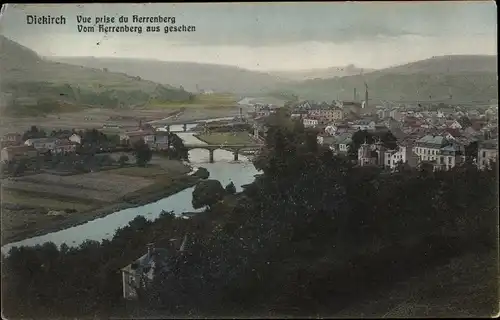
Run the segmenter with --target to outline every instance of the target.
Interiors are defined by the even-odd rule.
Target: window
[[[452,162],[452,157],[448,157],[448,164],[451,164]]]
[[[483,158],[486,157],[486,151],[484,151],[483,150],[482,155]]]

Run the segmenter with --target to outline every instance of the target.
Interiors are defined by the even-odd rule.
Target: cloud
[[[494,2],[467,2],[345,3],[304,3],[261,3],[131,4],[100,3],[79,5],[67,4],[35,5],[10,5],[0,20],[0,33],[44,55],[96,56],[149,58],[173,61],[189,61],[235,65],[246,68],[259,70],[276,69],[299,69],[346,65],[352,63],[365,67],[381,67],[446,54],[496,54],[496,11]],[[125,17],[134,15],[155,16],[159,15],[176,17],[176,24],[194,25],[197,32],[160,34],[77,33],[76,15]],[[38,15],[67,16],[67,25],[26,25],[26,14]]]
[[[175,16],[177,25],[185,24],[196,26],[196,33],[142,34],[145,40],[184,42],[188,45],[227,45],[272,46],[307,41],[342,43],[373,39],[378,37],[391,38],[412,35],[439,37],[461,34],[483,34],[496,32],[496,15],[493,2],[475,3],[460,2],[444,3],[435,2],[429,3],[411,3],[284,3],[196,4],[95,4],[75,5],[71,4],[31,5],[10,5],[8,11],[1,21],[2,30],[16,38],[28,38],[34,35],[41,37],[48,33],[61,33],[77,35],[76,18],[78,14],[94,17],[107,15],[117,17],[121,15],[130,17],[135,14],[145,16]],[[54,16],[62,14],[68,18],[68,24],[64,26],[41,26],[25,25],[25,14],[43,15],[48,13]],[[123,35],[111,35],[116,38]]]

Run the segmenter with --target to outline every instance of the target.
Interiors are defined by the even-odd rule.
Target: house
[[[261,119],[256,119],[253,124],[253,129],[254,131],[253,136],[255,139],[262,140],[266,135],[269,129],[268,123],[265,118],[259,118]]]
[[[121,269],[122,278],[123,298],[130,300],[135,300],[139,298],[141,291],[147,291],[154,282],[157,277],[176,271],[182,258],[182,255],[185,250],[187,240],[187,236],[186,234],[179,248],[168,249],[164,248],[155,248],[153,243],[148,244],[146,253],[127,266]]]
[[[304,127],[308,128],[312,127],[313,128],[318,126],[319,124],[319,120],[315,118],[309,117],[302,119],[304,126]]]
[[[315,103],[313,103],[309,101],[305,101],[297,103],[294,107],[295,110],[307,110],[311,109],[314,104]]]
[[[412,167],[416,167],[418,163],[418,159],[413,151],[411,143],[402,143],[398,145],[398,150],[389,150],[385,151],[384,158],[384,167],[389,167],[392,171],[396,169],[399,163],[405,163]]]
[[[260,107],[256,107],[256,113],[255,111],[256,116],[261,117],[266,117],[270,115],[271,113],[271,108],[268,106],[262,106]]]
[[[389,116],[397,121],[400,121],[403,117],[403,116],[399,110],[398,109],[394,109],[389,112]]]
[[[437,117],[442,118],[444,118],[454,114],[455,112],[456,111],[452,108],[442,108],[437,111]]]
[[[133,131],[129,131],[121,135],[120,136],[120,140],[121,144],[128,145],[133,145],[139,141],[142,140],[147,144],[154,144],[155,139],[154,136],[154,131],[152,130],[144,130],[140,129],[142,130]]]
[[[487,122],[483,120],[473,119],[471,121],[471,126],[474,130],[478,131],[480,130],[487,125]]]
[[[348,132],[352,132],[356,131],[355,129],[351,129],[349,125],[343,124],[330,124],[325,127],[325,132],[332,136],[337,135]]]
[[[352,139],[353,133],[345,132],[347,133],[342,133],[339,135],[335,137],[335,141],[334,148],[337,151],[341,153],[347,153],[349,150],[350,144],[352,143]]]
[[[29,159],[34,158],[38,156],[38,152],[33,146],[21,145],[19,146],[13,146],[5,147],[1,149],[1,161],[4,162],[21,159]]]
[[[370,166],[377,165],[378,156],[377,152],[372,149],[370,145],[365,142],[365,143],[360,146],[358,150],[358,165],[361,166]]]
[[[80,135],[76,134],[72,134],[68,139],[69,141],[74,142],[78,144],[82,144],[82,137]]]
[[[51,151],[55,149],[57,138],[53,137],[49,138],[34,138],[26,140],[24,144],[28,146],[33,146],[37,151],[42,152]]]
[[[168,149],[168,143],[169,143],[168,139],[169,135],[168,132],[162,131],[156,131],[155,134],[155,147],[157,150],[161,150]]]
[[[306,117],[308,113],[307,111],[293,111],[291,115],[291,118],[296,119]]]
[[[7,143],[13,145],[17,145],[22,143],[22,137],[20,134],[16,133],[7,133],[6,135],[2,136],[1,140],[2,144]]]
[[[328,122],[332,122],[336,121],[344,119],[343,118],[344,113],[342,109],[337,107],[322,106],[322,107],[313,108],[308,111],[308,114],[316,118],[320,118]]]
[[[389,117],[390,115],[390,110],[386,108],[382,108],[384,109],[380,109],[376,111],[376,113],[379,119],[381,119],[381,120]]]
[[[352,123],[351,128],[359,130],[368,130],[372,131],[375,130],[376,123],[374,121],[366,120],[357,120],[353,125]]]
[[[447,121],[447,123],[446,123],[448,127],[448,128],[455,129],[462,129],[462,127],[459,122],[455,120],[450,120],[452,121]]]
[[[77,143],[64,139],[57,139],[54,148],[50,150],[56,154],[63,154],[72,153],[76,151],[76,149]]]
[[[480,143],[479,142],[478,151],[477,164],[480,169],[483,169],[489,165],[494,161],[498,161],[498,140],[491,139],[493,140],[487,140]]]
[[[426,135],[416,141],[413,150],[418,157],[419,162],[425,161],[433,164],[435,169],[450,169],[456,165],[465,161],[464,149],[461,145],[454,141],[451,141],[442,135]]]

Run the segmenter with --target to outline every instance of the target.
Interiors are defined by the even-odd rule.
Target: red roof
[[[447,128],[445,129],[444,130],[444,131],[450,134],[455,137],[461,136],[460,130],[459,129]]]

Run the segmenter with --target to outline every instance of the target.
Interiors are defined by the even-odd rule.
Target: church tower
[[[386,149],[383,144],[380,138],[378,138],[376,143],[375,146],[375,150],[377,154],[377,165],[381,166],[385,166],[385,160],[386,162],[385,155]]]
[[[369,143],[368,145],[365,139],[365,142],[359,147],[358,152],[358,165],[361,166],[365,166],[373,164],[372,150],[371,149]]]

